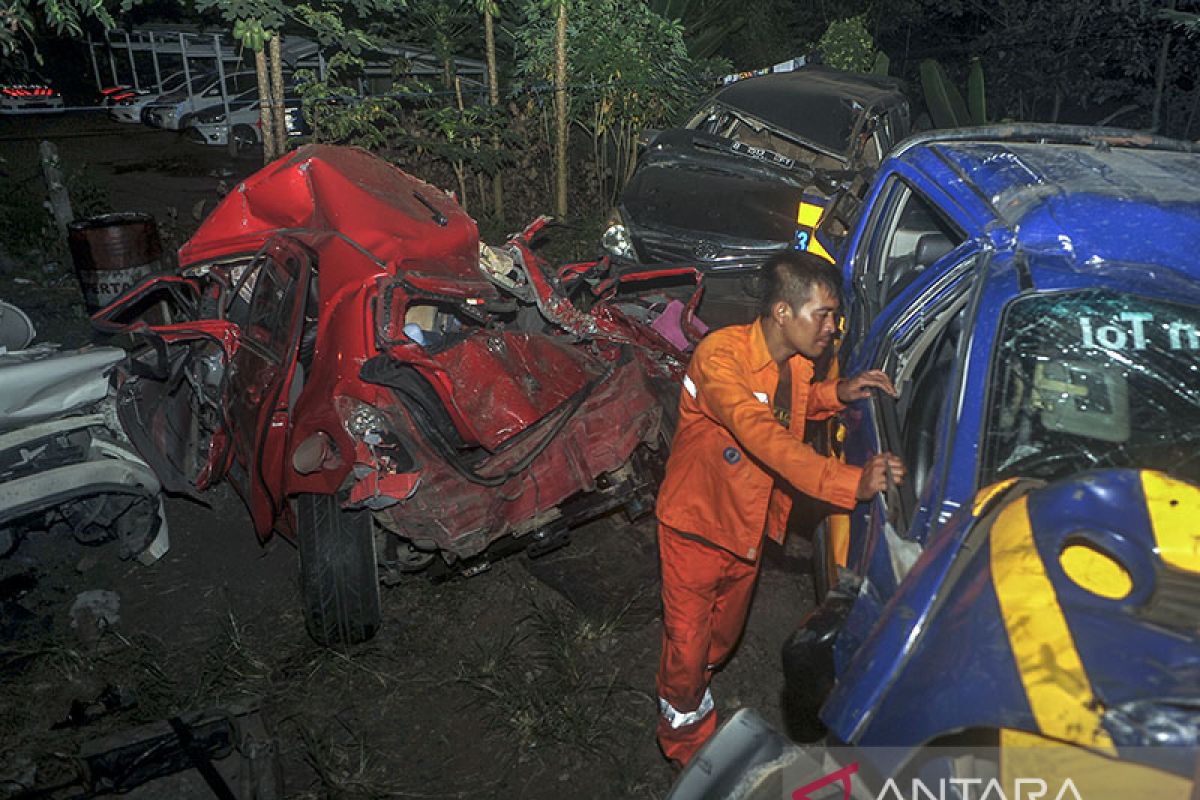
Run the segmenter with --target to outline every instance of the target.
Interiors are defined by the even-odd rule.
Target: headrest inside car
[[[915,247],[915,264],[922,267],[931,265],[954,248],[954,244],[945,234],[938,232],[922,234]]]

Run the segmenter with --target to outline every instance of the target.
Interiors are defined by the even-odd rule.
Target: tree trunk
[[[270,41],[270,56],[272,103],[272,119],[275,142],[273,147],[278,155],[283,155],[287,150],[286,114],[284,100],[283,71],[283,65],[281,53],[281,45],[282,35],[277,31]]]
[[[464,159],[454,160],[454,169],[459,186],[459,202],[464,211],[468,211],[467,188],[465,161]],[[461,82],[460,78],[456,76],[453,83],[456,101],[456,105],[460,115],[460,120],[465,112],[465,106],[461,89]]]
[[[265,48],[255,52],[255,63],[260,105],[260,131],[263,143],[263,151],[264,163],[271,163],[277,156],[275,146],[270,79],[267,63]]]
[[[39,148],[41,159],[41,166],[47,189],[48,205],[62,244],[66,245],[68,238],[68,224],[74,217],[70,198],[61,170],[58,153],[55,145],[48,141],[42,141]]]
[[[1183,137],[1189,139],[1191,138],[1191,133],[1198,108],[1200,108],[1200,74],[1193,76],[1193,81],[1192,100]]]
[[[567,197],[568,179],[568,157],[567,148],[568,134],[567,81],[567,0],[558,0],[558,13],[555,40],[555,69],[554,82],[556,125],[555,134],[556,187],[555,194],[555,214],[560,217],[565,217],[568,211]]]
[[[592,124],[592,129],[588,132],[592,141],[593,155],[593,168],[595,172],[595,191],[598,196],[605,196],[606,192],[604,162],[604,132],[601,107],[601,102],[594,105]]]
[[[639,135],[636,130],[631,129],[628,133],[626,143],[626,155],[625,170],[621,180],[619,193],[632,178],[636,168],[637,158],[638,139]]]
[[[489,87],[489,97],[494,113],[498,113],[500,105],[498,85],[497,65],[493,14],[490,6],[486,6],[484,10],[485,36],[485,48]],[[497,169],[492,182],[492,191],[493,213],[498,221],[503,221],[504,213],[503,185],[501,171]],[[499,134],[493,134],[492,147],[498,152],[501,146]]]
[[[1169,24],[1163,38],[1156,71],[1150,130],[1154,132],[1159,132],[1161,111],[1165,89],[1166,74],[1169,58],[1169,53],[1172,37],[1173,25]],[[1175,10],[1177,0],[1168,0],[1167,9],[1171,11]]]

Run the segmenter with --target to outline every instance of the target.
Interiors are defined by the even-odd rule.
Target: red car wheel
[[[355,644],[372,638],[380,626],[381,610],[372,515],[366,511],[347,511],[341,508],[337,498],[331,495],[305,494],[296,498],[302,593],[308,630],[313,639],[320,644],[333,647]]]

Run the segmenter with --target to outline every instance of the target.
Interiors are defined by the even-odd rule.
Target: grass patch
[[[627,702],[645,696],[628,687],[616,652],[618,632],[623,629],[625,615],[632,601],[620,611],[604,619],[588,618],[559,598],[530,596],[531,611],[505,637],[494,643],[478,644],[476,657],[460,663],[457,680],[471,689],[486,711],[491,727],[516,745],[521,753],[565,750],[588,756],[610,753],[617,756],[624,744],[619,733]]]

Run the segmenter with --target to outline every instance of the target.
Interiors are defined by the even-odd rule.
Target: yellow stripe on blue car
[[[1002,511],[995,521],[990,536],[991,569],[993,584],[1002,612],[1004,625],[1029,704],[1041,733],[1046,736],[1095,748],[1104,752],[1115,753],[1113,742],[1101,722],[1101,707],[1092,690],[1090,682],[1056,593],[1037,548],[1029,518],[1027,497],[1021,497]]]
[[[1190,484],[1171,478],[1161,472],[1143,471],[1142,476],[1142,487],[1145,495],[1158,555],[1167,566],[1191,573],[1200,573],[1200,491]]]

